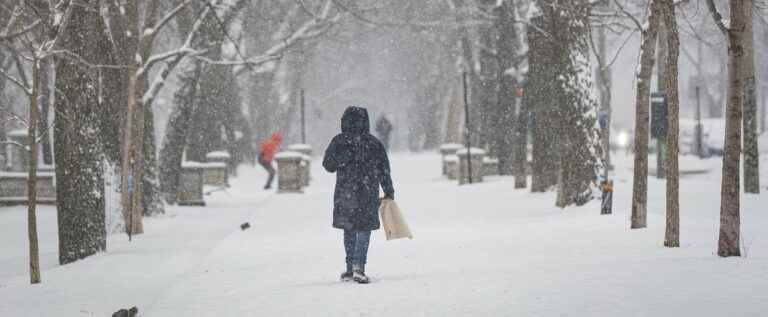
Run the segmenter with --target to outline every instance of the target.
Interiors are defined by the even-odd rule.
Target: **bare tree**
[[[717,254],[722,257],[741,256],[740,243],[740,183],[739,174],[741,150],[741,136],[742,112],[744,89],[743,77],[741,73],[745,57],[744,38],[746,29],[747,7],[751,5],[751,1],[737,0],[730,0],[730,25],[726,26],[713,0],[707,0],[708,7],[716,23],[720,29],[728,37],[728,101],[726,109],[725,153],[723,157],[723,165],[721,189],[720,228]]]
[[[742,122],[744,147],[743,150],[744,160],[743,171],[744,183],[743,185],[745,193],[752,193],[756,194],[760,192],[760,179],[758,138],[757,88],[755,70],[755,61],[753,17],[753,12],[754,0],[744,0],[744,7],[745,27],[743,37],[744,58],[742,66],[741,74],[744,87],[743,114]]]
[[[659,41],[666,41],[665,80],[664,84],[667,97],[667,116],[668,123],[666,139],[667,145],[666,165],[665,169],[667,181],[666,186],[666,227],[664,245],[668,247],[679,247],[680,243],[679,178],[678,158],[679,152],[679,104],[678,81],[679,36],[676,18],[674,0],[664,0],[663,7],[663,14],[666,38]]]
[[[648,22],[643,26],[635,20],[637,25],[642,31],[642,38],[640,50],[639,70],[636,83],[634,149],[633,195],[631,217],[631,229],[643,228],[647,227],[647,191],[648,157],[649,114],[648,110],[652,67],[653,69],[657,34],[661,12],[661,0],[652,0],[648,10]]]

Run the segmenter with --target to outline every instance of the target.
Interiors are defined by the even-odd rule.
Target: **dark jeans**
[[[276,172],[271,162],[268,162],[264,160],[260,159],[259,160],[259,164],[264,167],[269,174],[269,176],[266,184],[264,188],[267,189],[271,188],[271,185],[273,181]]]
[[[351,271],[353,265],[359,265],[364,272],[364,267],[367,261],[367,255],[370,241],[371,231],[358,231],[344,230],[344,243],[346,254],[347,271]]]

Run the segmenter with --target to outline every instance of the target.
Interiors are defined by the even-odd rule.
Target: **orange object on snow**
[[[279,132],[275,132],[270,139],[260,144],[259,148],[260,152],[260,159],[267,162],[271,162],[273,159],[282,140],[282,136]]]

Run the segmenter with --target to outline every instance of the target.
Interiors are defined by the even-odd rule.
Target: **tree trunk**
[[[668,117],[666,169],[666,226],[664,243],[665,247],[680,247],[679,184],[678,156],[679,154],[679,108],[678,75],[679,37],[673,0],[664,0],[664,22],[667,39],[659,39],[667,42],[667,50],[665,68],[665,90],[667,95]]]
[[[743,79],[740,72],[745,56],[743,39],[745,28],[745,22],[746,2],[741,0],[730,0],[730,27],[727,32],[728,38],[728,100],[726,111],[725,153],[723,159],[723,165],[721,189],[721,210],[718,249],[717,254],[722,257],[740,256],[740,185],[739,174],[741,150],[741,136],[742,110],[744,90]]]
[[[176,202],[177,193],[181,172],[181,166],[188,132],[195,103],[197,99],[197,89],[201,71],[200,63],[195,63],[193,69],[180,75],[180,88],[176,93],[174,97],[174,106],[167,125],[165,138],[161,150],[160,181],[161,189],[166,198],[166,201],[172,204]]]
[[[54,94],[53,95],[50,88],[53,79],[52,76],[54,70],[52,68],[52,61],[50,57],[39,60],[40,64],[38,70],[40,76],[38,85],[39,91],[39,106],[40,112],[38,118],[38,128],[42,137],[41,141],[43,161],[46,165],[53,165],[53,160],[51,138],[49,127],[49,111]]]
[[[38,160],[37,143],[36,139],[37,135],[38,105],[40,90],[40,60],[34,59],[32,69],[32,94],[30,98],[28,130],[28,145],[29,151],[27,188],[28,198],[28,232],[29,246],[30,280],[31,284],[37,284],[41,282],[39,259],[39,252],[37,230],[36,209],[37,164]]]
[[[106,235],[105,224],[103,176],[102,164],[104,156],[100,142],[100,127],[97,113],[99,104],[95,71],[67,58],[56,58],[56,90],[61,91],[62,97],[55,100],[56,118],[54,125],[54,148],[56,160],[56,177],[59,249],[59,263],[66,264],[81,259],[106,249]],[[72,6],[70,21],[63,32],[61,42],[62,49],[66,49],[88,61],[95,64],[104,64],[108,62],[105,58],[108,54],[107,39],[99,12],[90,10],[89,6],[95,5],[96,0],[86,1],[84,6]]]
[[[126,231],[130,236],[143,233],[142,212],[141,203],[141,195],[143,160],[143,116],[144,112],[142,107],[137,103],[137,78],[135,69],[129,69],[128,80],[128,88],[127,111],[126,122],[124,128],[123,157],[121,166],[122,170],[121,176],[123,185],[121,195],[124,216],[126,221]]]
[[[651,74],[654,63],[655,50],[660,11],[660,0],[652,0],[650,7],[647,28],[643,30],[640,51],[640,70],[637,75],[636,88],[635,117],[633,191],[633,195],[631,215],[631,229],[643,228],[647,227],[647,189],[649,121],[649,101]]]
[[[515,185],[515,189],[527,188],[527,171],[528,167],[527,154],[528,124],[528,113],[523,104],[521,98],[517,97],[516,100],[516,106],[517,112],[515,115],[515,133],[514,153],[513,157],[514,161]]]
[[[755,68],[754,62],[755,58],[754,49],[753,18],[753,0],[744,0],[744,5],[745,28],[743,36],[744,60],[742,67],[741,74],[743,78],[744,91],[743,110],[743,118],[744,164],[743,169],[744,185],[744,193],[760,193],[759,153],[758,149],[757,104],[757,98]]]
[[[505,0],[498,8],[497,28],[498,32],[496,47],[498,92],[496,109],[499,113],[494,133],[496,140],[499,171],[500,175],[511,175],[513,171],[513,143],[517,130],[515,126],[515,114],[516,100],[514,91],[517,86],[517,80],[510,71],[514,64],[517,50],[516,43],[517,32],[514,19],[514,2]]]
[[[557,158],[555,131],[557,127],[555,120],[557,114],[552,99],[548,94],[553,90],[554,77],[550,65],[552,51],[549,45],[550,40],[543,35],[538,30],[545,28],[545,22],[543,17],[537,17],[530,20],[533,27],[528,27],[528,36],[529,50],[528,54],[529,64],[529,75],[526,84],[526,92],[523,102],[530,112],[533,119],[531,128],[532,140],[532,171],[531,192],[543,192],[548,190],[557,183],[557,178],[558,156]]]
[[[664,23],[664,13],[660,13],[657,37],[658,42],[656,63],[657,77],[656,83],[657,85],[656,91],[663,94],[666,90],[666,73],[665,66],[668,54],[667,35],[668,31]],[[666,177],[666,166],[667,144],[666,135],[662,134],[657,138],[656,157],[657,161],[656,168],[656,176],[658,179],[662,179]],[[663,8],[659,9],[663,12]]]

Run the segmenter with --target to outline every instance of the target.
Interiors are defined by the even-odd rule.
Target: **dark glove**
[[[383,200],[384,199],[394,200],[394,193],[385,193]]]

